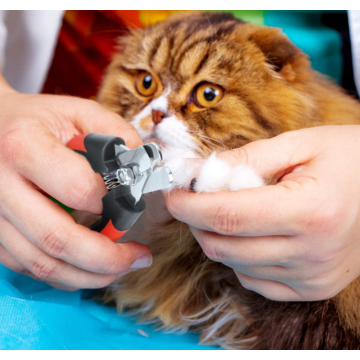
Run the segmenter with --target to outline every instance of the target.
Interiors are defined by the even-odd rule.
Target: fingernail
[[[149,267],[152,263],[152,256],[149,254],[145,254],[147,255],[144,255],[139,258],[131,265],[130,269],[137,269]]]

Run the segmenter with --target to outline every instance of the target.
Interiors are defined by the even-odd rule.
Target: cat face
[[[165,21],[142,30],[134,31],[129,35],[120,39],[121,52],[115,57],[106,74],[99,97],[101,103],[131,122],[145,141],[157,141],[162,147],[188,151],[197,156],[206,155],[215,150],[224,150],[241,146],[251,141],[276,135],[282,132],[304,126],[303,119],[311,107],[311,101],[301,88],[307,79],[308,63],[304,54],[276,29],[258,27],[241,21],[228,14],[181,13],[172,16]]]

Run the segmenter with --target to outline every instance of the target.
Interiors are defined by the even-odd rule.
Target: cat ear
[[[254,33],[250,35],[249,39],[256,44],[265,55],[266,62],[270,65],[272,70],[277,72],[282,77],[290,81],[296,80],[301,74],[305,70],[309,67],[310,63],[306,55],[288,39],[286,35],[282,33],[280,29],[275,28],[259,27]]]

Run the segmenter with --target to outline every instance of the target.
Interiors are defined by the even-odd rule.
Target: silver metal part
[[[134,182],[135,177],[133,172],[131,168],[119,168],[121,169],[117,170],[116,174],[120,184],[124,186],[125,185],[132,185]]]
[[[115,156],[118,157],[118,155],[122,153],[131,150],[124,145],[115,145]]]
[[[159,147],[156,143],[150,143],[143,146],[140,146],[134,149],[130,149],[123,145],[115,145],[115,153],[119,169],[112,173],[103,175],[107,189],[111,190],[119,186],[129,186],[135,205],[140,199],[142,194],[163,189],[170,187],[173,181],[173,176],[171,170],[166,166],[162,166],[161,162],[163,159],[161,151]]]
[[[117,176],[117,174],[113,173],[109,174],[107,174],[103,175],[103,180],[104,178],[105,184],[107,189],[110,190],[119,186],[120,186],[120,184],[119,180]]]
[[[151,162],[150,158],[142,145],[136,148],[122,153],[121,153],[117,156],[118,160],[120,166],[129,166],[132,164],[136,164],[139,168],[139,173],[143,173],[151,167]]]
[[[167,188],[172,184],[173,180],[173,176],[171,170],[166,166],[162,166],[156,168],[148,179],[143,189],[143,193],[146,193],[155,191]]]
[[[157,144],[152,142],[145,145],[143,146],[150,148],[154,156],[153,155],[152,160],[157,162],[161,162],[163,159],[162,153],[158,145]]]

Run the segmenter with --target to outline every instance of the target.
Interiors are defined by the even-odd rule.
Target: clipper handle
[[[128,186],[120,186],[111,190],[102,198],[103,206],[103,211],[102,218],[91,226],[91,229],[100,233],[115,241],[121,238],[126,232],[137,220],[145,209],[146,203],[142,198],[134,205],[130,190]],[[124,140],[118,137],[111,136],[95,133],[90,133],[76,136],[67,143],[67,146],[86,158],[95,172],[102,174],[107,174],[118,169],[119,165],[116,160],[115,151],[115,145],[125,145]]]
[[[125,145],[124,140],[119,137],[112,136],[96,133],[89,133],[76,136],[67,143],[67,146],[86,158],[95,172],[102,174],[109,173],[116,170],[119,167],[116,161],[114,145]]]

